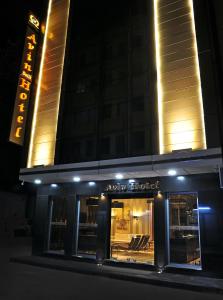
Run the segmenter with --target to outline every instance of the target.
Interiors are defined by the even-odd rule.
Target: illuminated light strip
[[[209,206],[205,207],[199,207],[196,209],[192,209],[195,211],[199,210],[203,211],[207,211],[211,210],[211,207],[207,207]]]
[[[188,0],[189,5],[190,9],[191,20],[192,24],[192,30],[194,37],[194,41],[195,61],[196,72],[198,80],[198,82],[199,88],[198,86],[199,97],[200,109],[202,126],[203,138],[203,148],[205,149],[207,148],[206,139],[205,125],[204,118],[203,100],[202,93],[201,82],[200,73],[200,69],[198,55],[198,51],[196,35],[196,29],[194,17],[194,11],[193,0]]]
[[[161,61],[160,56],[161,58],[160,51],[160,40],[159,27],[158,2],[160,0],[154,0],[154,15],[155,35],[156,56],[157,76],[157,83],[158,109],[158,113],[159,133],[159,153],[162,154],[164,153],[164,143],[163,124],[163,92],[161,78]]]
[[[46,24],[45,33],[43,44],[43,47],[41,57],[40,69],[38,79],[36,96],[35,103],[34,111],[33,115],[32,128],[31,133],[29,150],[28,157],[28,161],[27,166],[29,169],[32,165],[32,164],[33,144],[37,118],[37,113],[39,105],[40,94],[41,86],[43,71],[43,67],[45,59],[46,48],[47,42],[48,33],[49,23],[49,17],[51,12],[52,2],[54,0],[49,0],[49,4],[48,7]]]
[[[35,152],[36,145],[35,142],[36,134],[38,137],[38,127],[39,117],[38,119],[40,102],[41,100],[42,82],[44,79],[45,72],[53,68],[46,69],[47,62],[45,60],[48,47],[47,38],[49,37],[49,33],[51,21],[51,9],[53,1],[54,0],[50,0],[48,9],[46,27],[41,60],[40,71],[38,81],[38,88],[37,92],[36,99],[32,129],[32,136],[31,136],[29,153],[28,162],[28,167],[32,167],[36,161],[40,160],[42,164],[46,165],[50,165],[54,163],[55,150],[56,144],[56,137],[58,117],[59,112],[61,89],[61,85],[62,81],[64,64],[66,44],[69,11],[70,5],[70,0],[63,0],[64,8],[65,18],[63,27],[65,31],[62,37],[63,41],[61,42],[63,46],[61,56],[61,61],[59,65],[52,67],[54,68],[60,66],[60,73],[57,78],[57,84],[58,88],[56,92],[56,98],[54,99],[55,107],[55,112],[53,115],[55,122],[51,133],[52,139],[47,141],[47,149],[44,150],[46,157],[42,157],[43,151],[38,151],[37,157],[32,158]]]
[[[58,94],[57,104],[56,111],[56,131],[57,133],[58,119],[60,103],[60,99],[62,84],[61,85],[62,81],[64,65],[65,53],[66,47],[67,31],[68,25],[68,21],[70,6],[70,0],[68,0],[67,10],[66,17],[66,25],[65,23],[66,28],[65,32],[66,32],[64,36],[64,48],[62,62],[62,70],[60,76],[60,88]]]
[[[163,96],[162,73],[161,49],[160,37],[159,18],[160,18],[159,13],[159,0],[154,0],[154,18],[155,36],[156,56],[157,78],[157,87],[158,109],[158,114],[159,136],[159,154],[165,154],[164,133],[164,121],[163,100]],[[201,145],[202,146],[198,148],[207,149],[206,140],[203,104],[202,92],[200,75],[200,71],[198,53],[197,45],[195,24],[194,15],[193,0],[188,0],[188,2],[190,9],[191,29],[191,33],[193,37],[194,64],[197,80],[198,103],[201,126],[202,130]]]

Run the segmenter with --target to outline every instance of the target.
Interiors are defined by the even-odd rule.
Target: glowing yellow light
[[[54,35],[51,31],[48,35],[48,37],[51,41],[52,40],[54,39]]]
[[[158,116],[159,128],[159,152],[162,154],[186,148],[197,149],[202,149],[206,148],[206,139],[204,122],[203,101],[202,96],[200,74],[196,36],[193,5],[193,0],[188,0],[189,7],[185,7],[184,2],[180,3],[172,2],[164,7],[166,1],[154,0],[154,19],[155,37],[156,55],[157,77]],[[179,10],[179,18],[176,18],[176,5],[181,7]],[[188,18],[188,21],[182,21],[181,17]],[[177,26],[177,35],[174,31]]]
[[[52,165],[54,162],[58,116],[60,100],[62,79],[63,74],[65,50],[66,46],[67,31],[70,2],[69,0],[61,1],[61,6],[54,6],[55,0],[50,0],[49,2],[46,22],[46,26],[44,29],[45,33],[43,43],[43,47],[40,65],[40,69],[38,79],[32,126],[29,151],[27,167],[30,167],[41,164],[46,165]],[[47,67],[49,62],[50,64],[49,52],[54,50],[56,43],[60,45],[60,51],[57,55],[57,59],[52,68]],[[58,29],[57,16],[64,14],[64,15],[60,25],[63,30],[63,33],[57,35],[52,33]],[[48,92],[52,81],[54,82],[54,89]],[[55,38],[55,42],[53,44],[51,40]],[[48,98],[52,99],[49,105]],[[57,27],[55,29],[55,23]]]
[[[134,211],[133,214],[134,219],[135,218],[139,218],[142,217],[143,213],[140,211]]]
[[[30,14],[29,17],[29,22],[34,25],[37,29],[39,29],[39,25],[40,25],[39,21],[34,15]]]
[[[65,53],[66,45],[67,33],[68,21],[70,5],[70,0],[68,2],[66,16],[66,34],[64,36],[64,42],[63,55],[62,53],[63,58],[62,60],[63,62],[62,67],[62,71],[64,66]],[[63,72],[61,72],[60,75],[60,83],[58,97],[56,104],[57,102],[56,113],[56,129],[57,131],[58,120],[58,116],[60,103],[59,99],[60,101],[61,90],[62,86],[62,82]]]
[[[46,25],[41,25],[41,30],[42,34],[45,34],[46,27],[44,26]]]
[[[32,163],[33,147],[34,136],[36,124],[37,116],[37,112],[39,104],[40,94],[42,77],[43,73],[43,67],[45,58],[47,39],[47,35],[49,24],[49,18],[51,11],[52,4],[52,0],[49,0],[49,2],[47,14],[46,27],[45,29],[46,33],[44,37],[43,46],[41,57],[40,67],[38,79],[36,96],[34,110],[33,117],[31,134],[30,141],[28,157],[28,161],[27,166],[28,168],[31,167]]]
[[[164,154],[164,146],[163,135],[164,137],[163,130],[163,107],[162,103],[163,99],[162,93],[163,94],[162,88],[161,77],[161,61],[160,56],[161,58],[160,51],[160,44],[159,25],[158,27],[159,22],[158,7],[158,1],[160,0],[154,0],[154,16],[155,36],[156,56],[157,76],[157,81],[158,105],[159,133],[159,150],[160,154]]]
[[[188,0],[190,8],[191,22],[192,30],[194,38],[194,44],[195,58],[195,62],[196,72],[199,84],[198,83],[198,88],[200,107],[200,111],[202,124],[203,142],[203,148],[207,149],[206,140],[206,135],[205,130],[204,117],[203,102],[201,85],[200,70],[198,56],[198,51],[196,39],[196,30],[194,16],[194,11],[193,0]]]

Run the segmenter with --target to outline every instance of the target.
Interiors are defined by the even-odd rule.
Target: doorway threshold
[[[176,263],[172,263],[168,265],[165,267],[170,268],[185,269],[190,270],[194,270],[201,271],[202,269],[203,268],[199,265],[182,264],[180,264]]]

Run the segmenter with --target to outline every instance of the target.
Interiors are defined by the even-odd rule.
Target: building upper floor
[[[33,107],[32,117],[30,117],[27,133],[27,167],[47,166],[135,157],[171,154],[187,151],[191,152],[220,147],[220,120],[218,79],[216,67],[215,45],[212,36],[212,20],[205,0],[194,1],[186,0],[175,1],[171,0],[114,1],[104,4],[94,3],[87,1],[49,0],[46,15],[36,88],[32,95]]]

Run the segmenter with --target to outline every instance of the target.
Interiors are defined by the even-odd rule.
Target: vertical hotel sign
[[[38,40],[38,33],[40,24],[37,18],[33,14],[29,14],[29,18],[26,35],[25,43],[22,60],[17,90],[15,103],[13,115],[9,140],[14,143],[19,145],[23,145],[27,115],[30,95],[31,90],[33,82],[33,72],[36,52]]]

